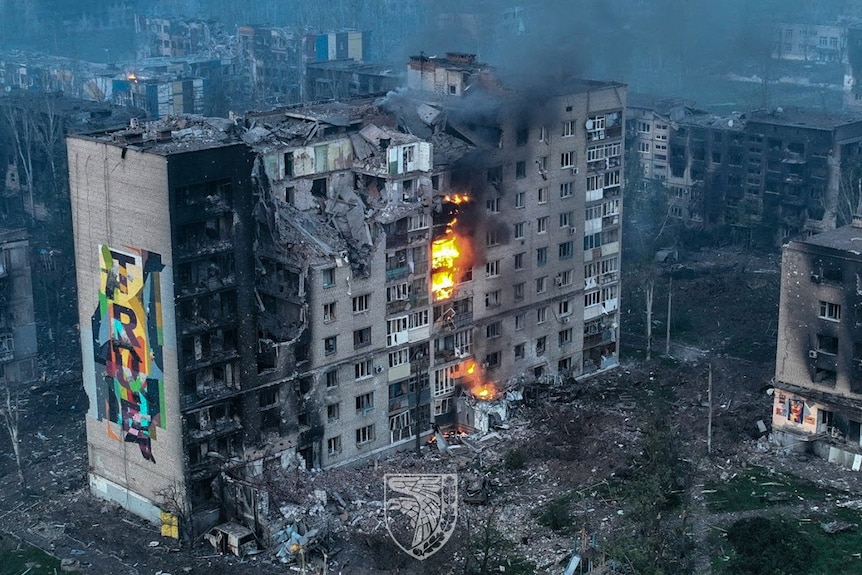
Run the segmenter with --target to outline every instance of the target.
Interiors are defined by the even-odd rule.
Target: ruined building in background
[[[813,451],[822,457],[858,471],[862,462],[862,325],[862,259],[858,246],[862,239],[862,222],[855,220],[853,224],[790,243],[784,246],[772,422],[774,441],[799,451]]]
[[[25,229],[0,229],[0,386],[7,385],[13,388],[33,381],[36,377],[37,338],[34,311],[28,235]]]
[[[277,510],[268,478],[306,467],[332,467],[399,450],[414,449],[437,427],[484,431],[507,416],[507,398],[520,397],[526,386],[571,385],[577,377],[617,365],[621,185],[625,85],[577,80],[539,98],[504,88],[472,55],[451,54],[444,58],[411,58],[406,89],[382,99],[275,109],[232,120],[182,118],[68,139],[85,386],[91,401],[87,422],[91,490],[155,521],[162,510],[194,516],[196,530],[226,518],[238,518],[265,538],[273,533],[266,514]]]
[[[686,102],[633,97],[627,115],[628,144],[632,154],[640,163],[643,180],[660,183],[667,189],[670,217],[686,225],[708,228],[727,225],[746,231],[757,228],[776,244],[800,233],[815,233],[848,223],[860,195],[855,183],[862,171],[862,113],[833,113],[797,108],[717,115],[696,108]]]
[[[354,31],[313,34],[299,28],[249,26],[238,26],[236,50],[241,73],[251,91],[249,96],[253,105],[298,103],[311,100],[306,93],[306,66],[311,63],[334,61],[360,61],[368,60],[369,41],[368,32]]]

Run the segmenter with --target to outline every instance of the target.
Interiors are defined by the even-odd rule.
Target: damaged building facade
[[[862,259],[858,247],[862,237],[862,220],[856,219],[853,224],[789,243],[783,250],[780,308],[772,422],[774,441],[800,451],[812,451],[824,458],[858,471],[862,465],[862,307]]]
[[[577,81],[537,102],[499,85],[489,68],[464,53],[441,58],[411,58],[407,88],[381,98],[276,109],[235,119],[178,118],[68,139],[85,386],[91,401],[87,419],[91,491],[157,522],[162,511],[186,516],[196,532],[224,519],[237,519],[266,538],[267,499],[261,478],[305,468],[329,468],[400,450],[415,449],[439,428],[484,431],[506,416],[506,398],[518,398],[525,385],[573,385],[575,378],[617,365],[620,224],[626,88],[617,83]]]
[[[727,225],[740,229],[760,229],[777,244],[800,233],[815,233],[848,223],[856,203],[848,204],[847,175],[859,170],[862,138],[862,115],[855,113],[836,113],[794,108],[719,115],[696,108],[688,102],[637,97],[627,110],[628,143],[633,157],[639,162],[644,180],[660,183],[667,189],[670,217],[686,225],[706,228]]]

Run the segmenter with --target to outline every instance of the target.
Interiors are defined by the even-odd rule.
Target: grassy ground
[[[22,543],[12,549],[0,549],[0,575],[41,575],[54,575],[61,572],[59,560],[45,553],[34,547]]]
[[[758,575],[806,574],[813,575],[862,575],[862,514],[854,510],[834,507],[835,494],[804,480],[754,467],[743,474],[722,482],[704,485],[708,509],[716,513],[729,513],[730,517],[715,523],[711,539],[713,572],[719,575],[741,574]],[[855,528],[835,534],[826,533],[821,525],[835,521],[852,524]]]
[[[809,482],[753,466],[745,474],[734,477],[726,481],[707,483],[704,487],[708,509],[717,513],[756,510],[778,506],[797,505],[805,503],[824,502],[832,499],[832,494]]]

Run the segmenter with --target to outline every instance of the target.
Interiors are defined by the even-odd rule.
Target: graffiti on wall
[[[165,428],[162,414],[164,386],[163,367],[163,342],[160,277],[163,266],[160,254],[125,247],[121,249],[100,245],[100,276],[99,305],[92,318],[97,381],[103,381],[97,388],[98,418],[119,425],[125,442],[137,443],[144,458],[155,463],[151,442],[157,427]],[[108,432],[114,439],[120,440],[109,422]]]

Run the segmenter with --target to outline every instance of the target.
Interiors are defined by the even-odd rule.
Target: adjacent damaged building
[[[784,246],[772,422],[774,439],[781,444],[803,451],[812,451],[831,461],[859,470],[862,465],[862,315],[862,259],[858,246],[862,239],[862,220],[854,220],[853,224],[790,243]]]
[[[711,228],[727,224],[748,234],[755,229],[777,244],[800,233],[817,233],[849,222],[859,194],[854,183],[861,168],[862,116],[858,113],[832,113],[808,109],[793,108],[720,115],[708,112],[684,101],[640,97],[628,109],[628,143],[632,155],[640,164],[642,182],[656,182],[667,188],[669,217],[689,226]]]
[[[264,479],[306,468],[330,468],[398,450],[416,449],[438,429],[485,430],[507,416],[506,401],[519,398],[526,385],[572,385],[577,378],[618,364],[620,218],[626,88],[618,83],[574,81],[537,100],[499,85],[490,68],[466,54],[411,58],[407,87],[382,98],[275,109],[230,120],[185,117],[68,139],[85,386],[91,401],[87,419],[91,490],[157,522],[164,512],[188,519],[185,529],[199,530],[235,518],[265,539],[287,530],[267,520],[277,507]]]

